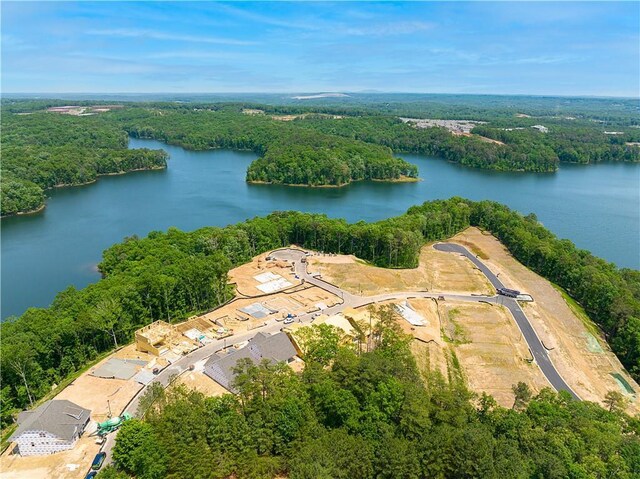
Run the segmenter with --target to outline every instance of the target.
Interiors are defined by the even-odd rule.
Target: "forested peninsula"
[[[224,228],[208,227],[188,233],[173,229],[166,232],[152,232],[146,238],[130,237],[106,250],[99,266],[103,279],[81,290],[70,288],[58,294],[49,308],[30,308],[20,318],[10,318],[0,325],[3,340],[0,346],[2,422],[5,426],[12,422],[16,412],[49,393],[52,387],[117,345],[129,342],[135,329],[158,319],[176,322],[216,307],[232,297],[233,292],[228,282],[228,271],[261,253],[291,244],[332,253],[353,254],[378,266],[410,268],[418,264],[419,250],[425,242],[446,239],[470,226],[476,226],[494,234],[519,261],[564,289],[583,306],[589,316],[604,332],[613,350],[634,378],[640,379],[640,272],[617,267],[576,248],[569,240],[559,240],[539,223],[533,215],[523,216],[498,203],[453,199],[429,202],[410,208],[405,215],[373,223],[360,222],[353,224],[323,215],[294,212],[280,212]]]
[[[53,187],[81,185],[95,181],[99,175],[118,174],[137,170],[166,168],[167,154],[161,150],[127,150],[128,138],[125,132],[115,124],[100,116],[82,117],[41,112],[25,115],[12,114],[3,110],[2,117],[1,207],[0,211],[2,216],[36,211],[44,207],[44,191]]]
[[[54,101],[6,101],[2,109],[3,151],[2,172],[2,215],[38,210],[44,206],[44,190],[55,186],[85,184],[100,175],[166,166],[166,154],[160,151],[126,149],[128,135],[159,140],[193,150],[220,148],[252,150],[260,157],[248,167],[246,178],[248,182],[314,186],[342,186],[360,180],[409,181],[417,179],[418,168],[393,154],[417,153],[437,156],[467,166],[501,171],[554,172],[561,162],[590,163],[601,161],[640,162],[640,131],[626,116],[600,121],[596,110],[581,118],[552,116],[532,117],[523,114],[507,117],[502,109],[466,110],[451,106],[417,105],[394,106],[374,105],[350,106],[273,106],[248,103],[130,103],[113,110],[82,116],[66,115],[45,110],[62,103]],[[452,131],[442,126],[421,127],[419,121],[403,121],[398,115],[446,117],[447,110],[461,118],[471,116],[479,121],[467,132]]]

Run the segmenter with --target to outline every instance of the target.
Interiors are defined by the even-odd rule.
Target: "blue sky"
[[[639,96],[640,60],[640,2],[583,2],[542,3],[508,2],[379,3],[349,2],[319,3],[99,2],[2,2],[2,92],[296,92],[377,90],[399,92],[531,94]]]

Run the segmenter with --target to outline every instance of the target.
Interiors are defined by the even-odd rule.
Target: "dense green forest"
[[[505,171],[551,172],[556,170],[560,162],[589,163],[600,161],[640,162],[640,131],[628,116],[634,105],[623,99],[618,107],[610,105],[615,114],[608,121],[586,117],[559,117],[558,112],[571,112],[572,106],[584,115],[602,113],[600,103],[587,102],[589,108],[580,110],[580,102],[570,101],[565,109],[554,109],[554,116],[532,117],[513,116],[528,102],[516,102],[512,105],[497,97],[483,102],[473,99],[465,106],[433,98],[407,104],[372,104],[353,102],[341,105],[226,103],[133,103],[122,109],[82,117],[43,112],[43,108],[61,104],[54,100],[22,101],[3,101],[2,215],[34,210],[44,206],[44,190],[56,186],[81,184],[93,181],[98,175],[165,166],[167,156],[160,151],[126,150],[127,134],[142,138],[153,138],[194,150],[217,148],[248,149],[261,156],[248,167],[247,181],[318,186],[338,186],[361,180],[401,180],[419,175],[416,166],[396,157],[392,153],[418,153],[438,156],[466,166]],[[417,128],[399,120],[401,114],[419,117],[480,119],[488,123],[476,127],[470,136],[453,135],[444,128]],[[270,115],[305,114],[294,121],[275,121]],[[549,130],[545,133],[530,128],[541,121]],[[263,114],[243,114],[248,110]]]
[[[418,367],[409,347],[410,338],[401,332],[392,309],[380,309],[372,314],[379,316],[372,350],[359,354],[355,346],[340,345],[338,332],[326,325],[306,327],[316,329],[314,342],[305,353],[305,369],[298,375],[285,365],[266,362],[256,365],[244,359],[236,365],[238,394],[209,398],[184,388],[151,388],[143,398],[139,412],[143,419],[126,422],[118,433],[113,451],[114,463],[99,474],[99,479],[150,479],[196,477],[203,479],[233,478],[268,479],[285,476],[291,479],[546,478],[632,478],[640,476],[640,420],[620,412],[619,396],[611,395],[607,410],[593,403],[573,401],[567,393],[557,394],[546,388],[533,398],[526,384],[513,385],[516,399],[512,409],[500,408],[492,397],[472,395],[458,378],[445,381],[440,375]]]
[[[530,171],[545,172],[557,170],[558,159],[552,148],[532,142],[518,145],[501,145],[485,141],[476,136],[455,136],[444,128],[417,128],[403,122],[395,117],[369,117],[345,118],[337,120],[319,117],[302,119],[295,121],[299,126],[386,146],[397,152],[426,154],[441,157],[453,162],[472,167],[505,171]]]
[[[437,156],[466,166],[509,171],[555,171],[559,162],[580,163],[592,163],[604,161],[640,162],[640,147],[628,143],[640,141],[640,129],[627,128],[613,134],[605,134],[603,128],[588,122],[571,120],[545,119],[544,123],[549,131],[545,134],[531,127],[542,121],[537,118],[512,118],[477,126],[472,130],[473,136],[454,136],[443,128],[416,128],[402,122],[394,117],[368,117],[333,120],[319,117],[297,120],[300,125],[339,135],[360,139],[364,141],[388,146],[397,152],[420,153]],[[490,138],[504,143],[504,145],[488,142],[483,138]]]
[[[603,330],[613,350],[634,377],[640,380],[640,272],[617,267],[576,248],[569,240],[559,240],[531,215],[526,217],[494,202],[474,202],[460,198],[447,200],[428,202],[410,209],[404,215],[375,223],[358,222],[354,224],[320,215],[295,212],[281,212],[222,228],[204,228],[188,233],[173,228],[166,232],[151,232],[147,238],[132,237],[106,250],[99,266],[104,279],[81,290],[69,289],[60,293],[49,308],[31,308],[18,318],[11,318],[0,325],[3,340],[0,346],[2,425],[8,425],[16,411],[43,396],[56,384],[102,353],[131,340],[134,329],[158,319],[178,321],[216,307],[232,296],[227,281],[228,269],[247,262],[259,253],[291,244],[323,251],[355,255],[381,267],[416,267],[421,246],[426,242],[449,238],[472,224],[495,234],[515,257],[538,273],[564,288]]]
[[[257,116],[243,114],[229,106],[224,106],[219,109],[155,111],[135,109],[115,113],[131,135],[144,138],[154,138],[195,150],[219,148],[250,149],[262,156],[250,165],[246,180],[273,183],[315,185],[340,185],[359,180],[393,180],[406,176],[417,177],[417,168],[394,156],[389,148],[369,144],[355,140],[348,140],[337,136],[297,128],[288,123],[276,121],[261,115]]]
[[[265,108],[258,105],[249,105],[266,113],[262,115],[243,115],[239,113],[248,105],[226,104],[193,109],[175,108],[155,116],[144,110],[119,112],[114,114],[127,117],[126,129],[135,136],[156,138],[191,149],[223,147],[251,149],[264,156],[249,167],[247,179],[281,183],[338,184],[351,173],[351,179],[382,179],[416,175],[415,167],[393,158],[390,151],[368,148],[361,142],[387,147],[397,153],[418,153],[436,156],[468,166],[494,170],[547,172],[556,170],[559,162],[588,163],[603,161],[640,162],[640,147],[628,144],[640,140],[640,129],[626,127],[618,134],[607,135],[601,124],[585,120],[546,119],[548,134],[530,128],[541,120],[534,118],[514,118],[500,120],[476,127],[472,136],[453,135],[444,128],[418,128],[403,122],[397,116],[384,116],[377,110],[337,117],[331,108],[332,114],[307,114],[292,122],[272,121],[267,113],[288,113],[292,108]],[[375,176],[368,175],[367,167],[357,167],[358,162],[366,164]],[[347,138],[352,142],[340,141],[337,137]],[[505,144],[490,142],[486,138],[500,141]],[[300,132],[296,128],[312,131]]]
[[[100,175],[119,173],[141,169],[166,168],[167,154],[161,150],[127,150],[127,134],[115,124],[99,116],[81,117],[42,112],[25,115],[14,114],[3,112],[1,124],[2,132],[2,159],[0,173],[2,180],[2,188],[0,212],[2,216],[36,210],[44,206],[44,190],[58,186],[78,185],[94,181]]]

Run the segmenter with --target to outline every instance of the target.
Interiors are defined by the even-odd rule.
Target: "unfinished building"
[[[185,354],[195,349],[199,346],[198,342],[181,334],[177,327],[162,320],[158,320],[136,331],[135,336],[136,350],[146,352],[156,356],[162,356],[172,352],[176,354]]]

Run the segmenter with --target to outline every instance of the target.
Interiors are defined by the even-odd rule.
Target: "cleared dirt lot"
[[[91,410],[91,419],[95,421],[105,421],[109,416],[109,406],[113,415],[117,415],[123,410],[126,405],[143,386],[131,380],[111,379],[97,378],[87,374],[78,378],[58,395],[55,399],[66,399],[75,403],[80,406]]]
[[[256,287],[262,283],[255,279],[256,276],[266,272],[271,272],[281,276],[293,285],[300,285],[300,280],[296,278],[289,263],[282,261],[266,261],[267,253],[255,257],[251,262],[233,269],[229,273],[230,282],[236,284],[237,293],[242,296],[258,296],[266,294]]]
[[[551,350],[550,357],[560,373],[582,399],[601,402],[609,390],[625,392],[611,374],[620,374],[636,392],[636,396],[627,394],[630,413],[640,412],[638,397],[640,388],[624,370],[593,323],[581,316],[580,312],[572,308],[553,285],[515,260],[499,241],[475,228],[470,228],[451,239],[471,249],[509,287],[531,294],[535,300],[522,306],[545,346]],[[428,353],[431,368],[446,369],[451,366],[450,351],[454,352],[470,387],[477,392],[485,391],[495,396],[500,403],[510,407],[513,400],[511,386],[519,381],[525,382],[535,391],[549,385],[538,367],[526,361],[530,358],[527,346],[511,316],[500,308],[487,305],[455,304],[439,302],[440,340],[427,328],[412,328],[403,320],[403,328],[422,342],[432,343],[413,346],[418,358]],[[436,251],[428,244],[421,249],[419,268],[408,270],[391,270],[374,267],[352,256],[312,256],[310,270],[319,270],[325,279],[355,294],[370,294],[387,292],[423,290],[449,292],[495,294],[494,290],[483,275],[466,259],[458,255]],[[417,300],[410,301],[415,309],[434,308]],[[431,313],[425,311],[423,315],[428,318]]]
[[[500,274],[500,278],[506,285],[532,295],[536,302],[523,305],[523,309],[546,347],[552,349],[551,358],[562,376],[581,398],[592,401],[601,402],[608,391],[613,390],[623,392],[611,373],[621,374],[636,392],[635,396],[627,395],[629,402],[628,410],[632,413],[640,412],[637,396],[640,392],[640,387],[624,370],[618,359],[610,350],[606,342],[593,324],[580,318],[578,313],[572,309],[559,291],[550,283],[515,260],[502,244],[492,236],[485,234],[476,228],[469,228],[452,239],[473,249],[493,271]],[[594,346],[594,337],[598,348]]]
[[[212,379],[207,376],[201,371],[190,371],[183,374],[175,381],[175,385],[183,385],[190,389],[193,389],[203,394],[208,397],[219,396],[229,393],[226,389]]]
[[[442,291],[475,294],[495,294],[494,290],[483,274],[472,266],[470,262],[461,256],[434,250],[431,245],[425,245],[420,252],[419,266],[414,269],[385,269],[369,265],[353,256],[328,256],[316,255],[310,258],[310,271],[319,270],[324,279],[354,294],[370,295],[398,291]]]
[[[341,301],[338,297],[317,287],[308,285],[301,285],[291,290],[257,298],[241,298],[202,316],[206,320],[229,329],[235,334],[259,328],[264,325],[266,321],[276,318],[281,321],[287,314],[300,315],[319,310],[319,306],[331,306]],[[257,302],[267,308],[278,311],[263,318],[255,318],[240,310]]]
[[[429,299],[411,299],[408,304],[428,322],[424,327],[413,326],[404,319],[397,319],[403,330],[417,339],[411,345],[418,365],[423,371],[432,370],[440,371],[445,377],[462,377],[473,391],[478,393],[485,392],[492,395],[502,406],[511,407],[514,399],[511,387],[519,381],[526,382],[535,392],[549,385],[537,366],[528,362],[531,358],[525,341],[508,311],[502,307],[485,304],[433,300]]]
[[[506,407],[511,407],[514,397],[511,389],[513,385],[520,381],[527,383],[532,390],[536,392],[549,385],[539,368],[530,362],[531,358],[528,347],[512,317],[506,308],[485,304],[453,303],[449,302],[443,307],[442,315],[451,325],[443,334],[450,337],[450,347],[454,349],[469,387],[476,392],[486,392],[494,396],[498,403]]]

